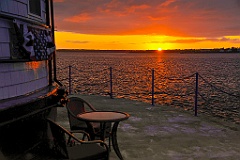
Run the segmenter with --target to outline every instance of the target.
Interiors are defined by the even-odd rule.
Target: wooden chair
[[[109,158],[109,150],[107,144],[102,141],[98,140],[92,141],[86,141],[80,140],[71,133],[64,128],[57,124],[52,120],[51,119],[47,119],[48,123],[49,123],[53,138],[53,150],[55,154],[54,153],[56,159],[71,159],[92,160],[108,160]],[[67,144],[66,135],[70,137],[68,142]],[[81,132],[87,136],[90,136],[85,132],[83,131]]]
[[[83,130],[89,133],[92,140],[93,140],[100,137],[101,136],[100,131],[100,123],[88,123],[88,125],[85,121],[81,121],[81,120],[77,118],[77,115],[85,112],[93,111],[97,111],[92,105],[83,99],[78,97],[70,97],[68,102],[66,106],[67,106],[70,129],[72,133],[77,132],[79,131],[77,130]],[[109,147],[111,142],[110,136],[111,138],[111,123],[107,123],[106,126],[106,137],[109,138]]]

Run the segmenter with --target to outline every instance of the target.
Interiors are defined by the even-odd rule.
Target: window
[[[41,17],[41,0],[29,0],[29,11],[30,13]]]

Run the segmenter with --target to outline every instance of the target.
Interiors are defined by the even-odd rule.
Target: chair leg
[[[84,141],[86,137],[85,133],[82,138],[83,142]]]
[[[109,136],[109,151],[111,151],[111,136]]]
[[[71,137],[69,135],[67,143],[69,145],[71,142]]]

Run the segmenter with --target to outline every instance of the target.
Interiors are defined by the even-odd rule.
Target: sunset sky
[[[56,39],[56,44],[58,49],[66,48],[91,49],[111,49],[156,50],[159,48],[165,49],[216,48],[240,47],[240,0],[54,0]]]

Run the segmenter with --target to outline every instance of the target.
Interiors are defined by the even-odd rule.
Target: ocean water
[[[69,85],[69,66],[71,66],[71,91],[76,93],[87,94],[93,94],[108,95],[110,91],[110,66],[112,69],[112,89],[114,97],[132,99],[152,103],[152,87],[154,78],[154,102],[163,105],[167,105],[173,107],[179,107],[194,113],[196,78],[196,73],[198,73],[198,112],[220,117],[240,124],[240,54],[225,53],[219,54],[201,53],[195,54],[163,53],[159,52],[155,53],[136,53],[84,52],[58,52],[57,55],[58,78],[68,89]]]

